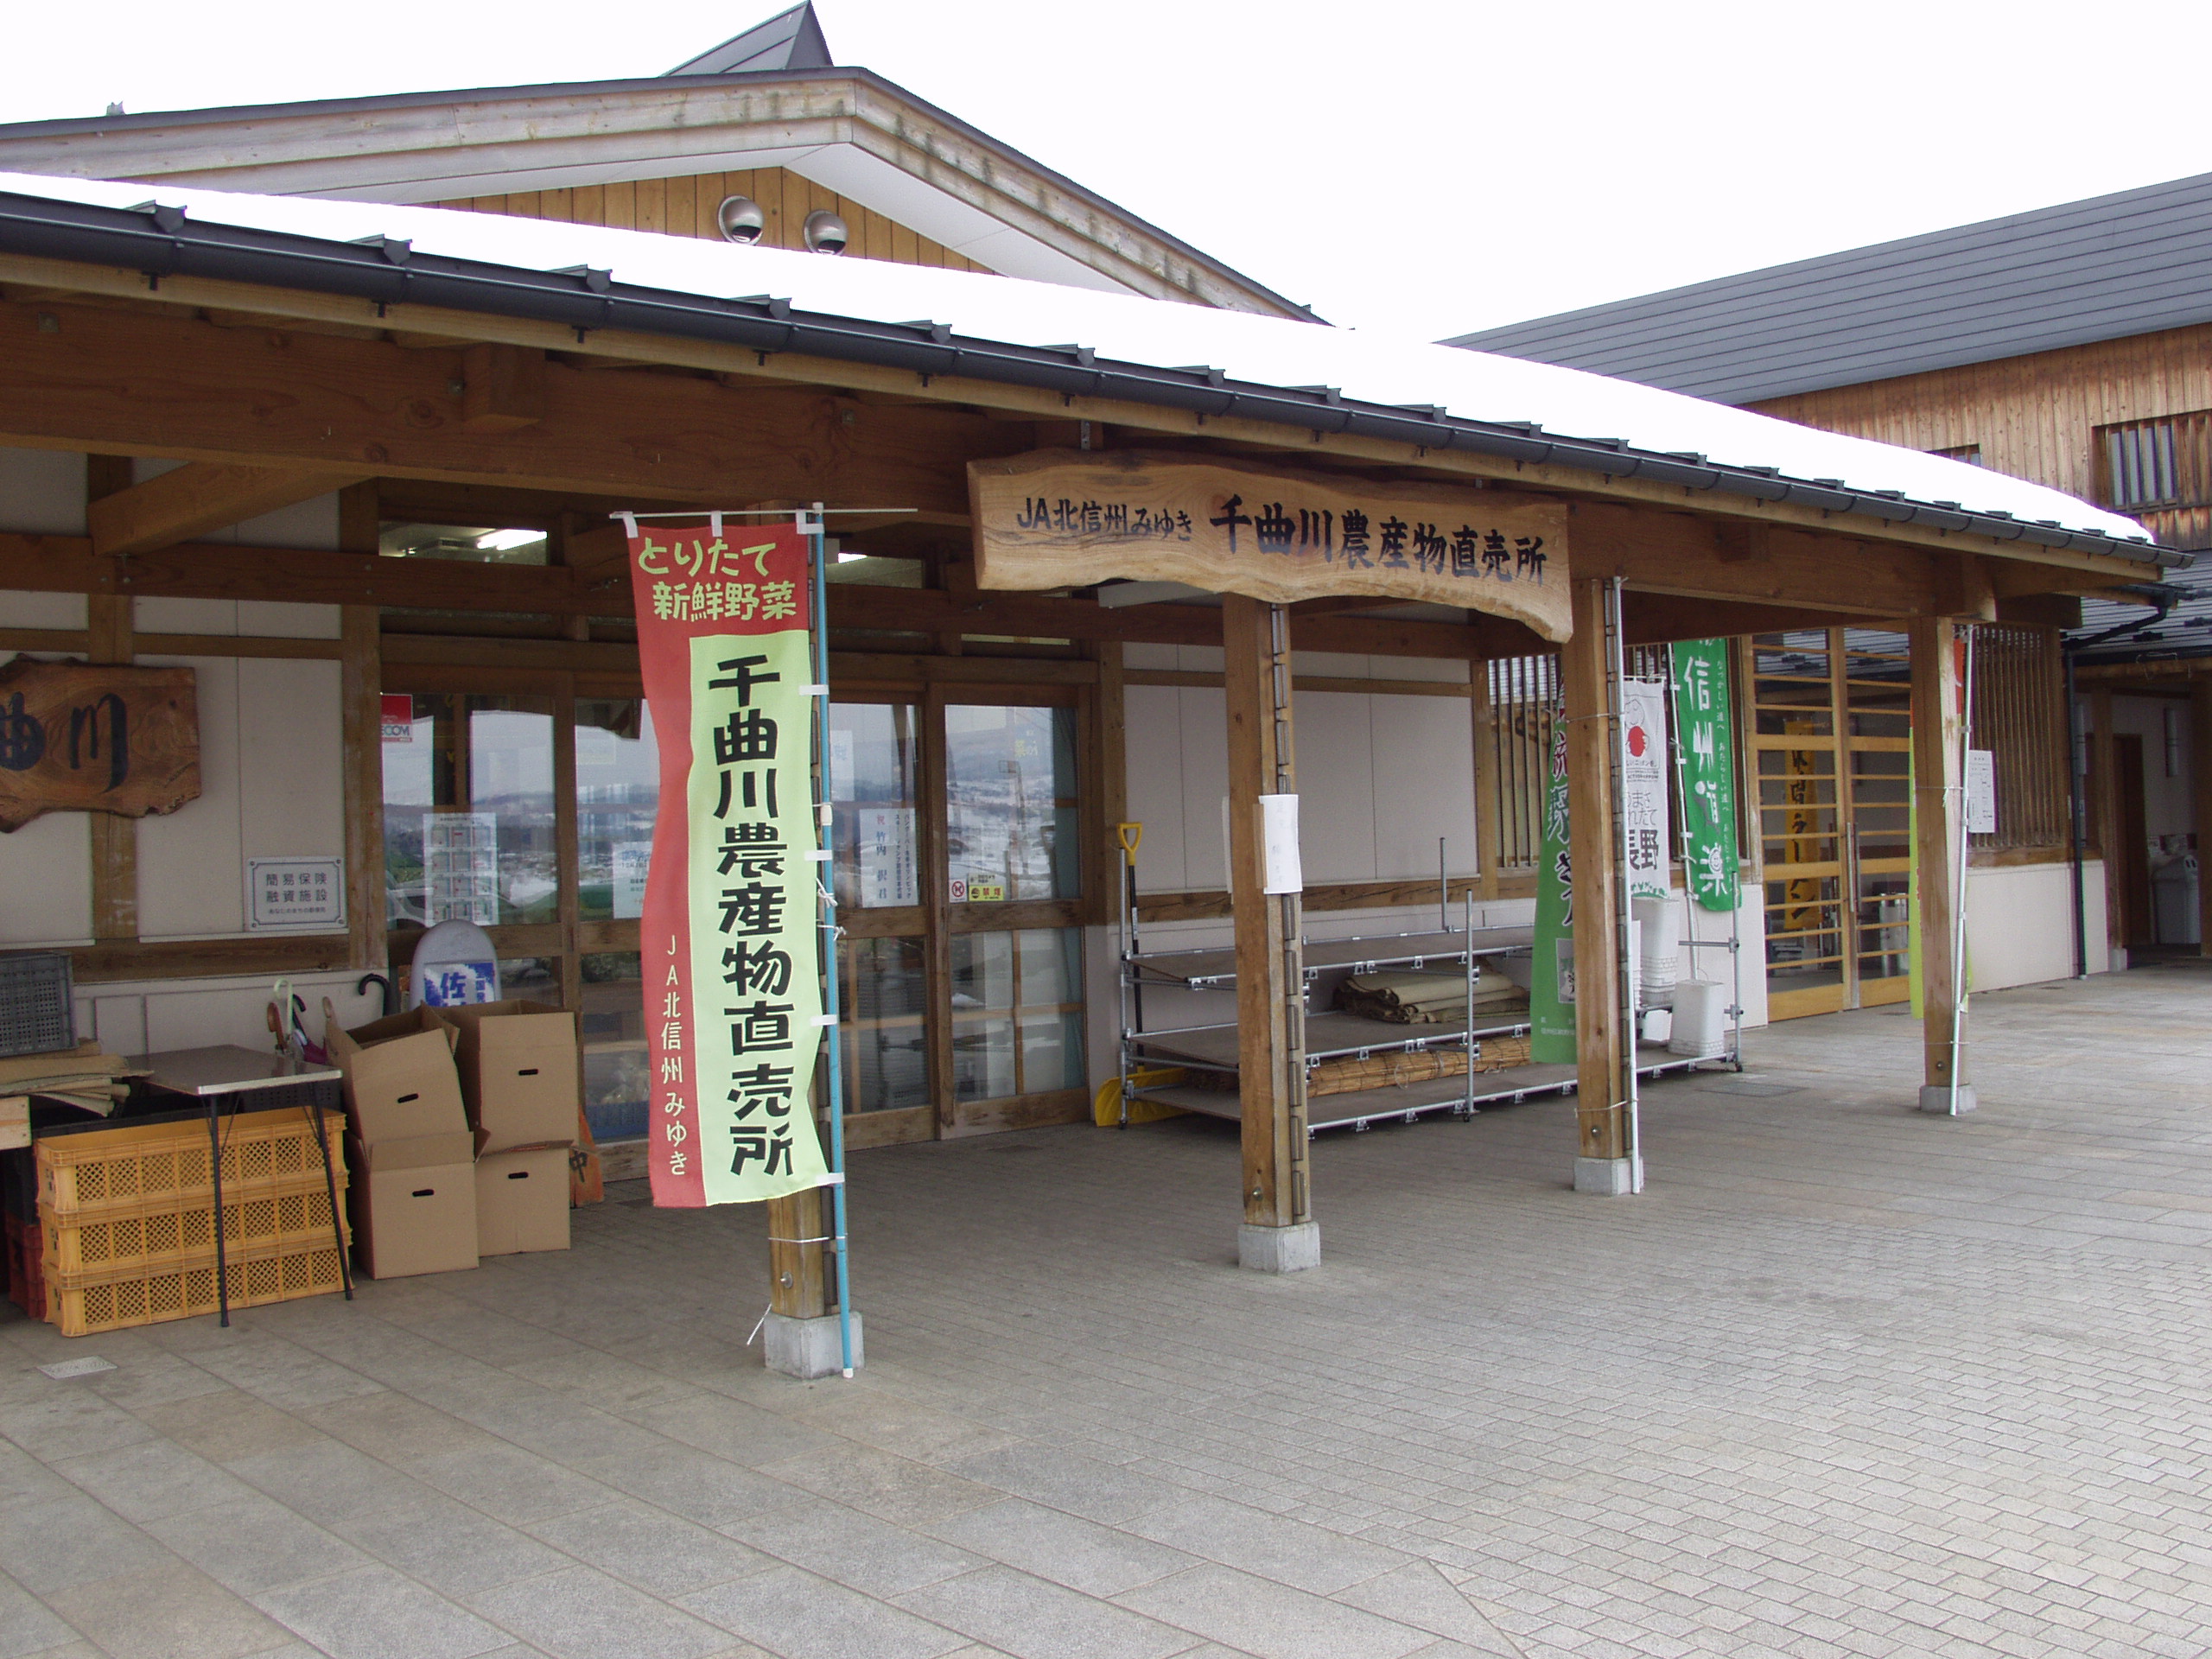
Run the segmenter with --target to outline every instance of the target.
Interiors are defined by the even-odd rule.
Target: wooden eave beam
[[[1628,590],[1623,596],[1624,637],[1629,645],[1656,645],[1693,639],[1843,626],[1861,627],[1886,620],[1872,618],[1860,612],[1796,607],[1743,604]]]
[[[95,556],[89,537],[0,533],[0,588],[226,599],[282,599],[304,602],[571,616],[626,617],[633,612],[627,572],[618,563],[579,570],[560,566],[517,566],[209,543],[185,543],[118,558]],[[1089,601],[978,593],[970,599],[936,588],[895,588],[834,584],[830,588],[830,622],[835,629],[1009,635],[1014,637],[1208,645],[1219,641],[1219,613],[1205,607],[1164,605],[1109,609]],[[1301,648],[1358,653],[1466,659],[1550,649],[1519,625],[1486,617],[1469,626],[1381,618],[1330,616],[1300,623]]]
[[[690,374],[594,375],[543,362],[542,416],[531,424],[501,431],[470,431],[464,350],[419,351],[339,336],[222,328],[171,313],[32,307],[0,303],[0,444],[178,458],[221,465],[620,496],[630,501],[739,504],[765,497],[916,507],[950,516],[967,512],[966,461],[1021,450],[1021,435],[985,420],[941,409],[865,407],[830,390],[753,389]]]
[[[2156,579],[2157,568],[2146,562],[1934,528],[1837,516],[1820,509],[1457,451],[1437,451],[1404,442],[1318,432],[1247,419],[1218,417],[1116,399],[1077,396],[949,375],[925,377],[909,371],[610,329],[592,331],[582,343],[565,326],[425,306],[379,306],[374,302],[198,277],[164,277],[162,301],[404,330],[417,338],[446,337],[459,342],[493,341],[706,370],[730,379],[772,379],[881,393],[898,401],[869,405],[885,415],[935,402],[1054,420],[1088,419],[1152,434],[1249,442],[1314,462],[1332,459],[1361,461],[1440,480],[1492,479],[1596,502],[1846,537],[1873,543],[1981,555],[2013,564],[2052,567],[2121,583]],[[139,271],[25,256],[0,256],[0,283],[139,302],[147,298],[145,278]],[[432,476],[454,474],[387,466],[388,474]],[[1006,448],[979,446],[976,454],[1004,454]]]
[[[291,467],[261,467],[196,461],[90,503],[86,516],[92,554],[103,556],[141,553],[171,545],[359,482],[365,473],[322,472]]]

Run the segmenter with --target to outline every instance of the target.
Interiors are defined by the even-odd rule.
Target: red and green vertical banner
[[[648,1160],[654,1203],[679,1208],[766,1200],[822,1184],[826,1169],[809,1101],[822,1033],[812,777],[808,542],[791,524],[720,531],[709,524],[678,529],[642,526],[629,539],[643,683],[659,747],[660,793],[640,925],[645,1020],[652,1089]]]

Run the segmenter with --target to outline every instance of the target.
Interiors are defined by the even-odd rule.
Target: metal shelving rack
[[[1465,1073],[1338,1095],[1308,1096],[1309,1133],[1345,1126],[1362,1132],[1376,1122],[1414,1120],[1439,1111],[1471,1117],[1483,1103],[1502,1097],[1490,1084],[1509,1072],[1479,1074],[1473,1069],[1484,1039],[1522,1034],[1530,1029],[1526,1017],[1484,1025],[1477,1022],[1476,995],[1484,960],[1529,947],[1534,939],[1533,928],[1475,929],[1471,896],[1465,901],[1461,928],[1303,942],[1305,1052],[1308,1075],[1322,1061],[1459,1047],[1469,1054]],[[1141,1004],[1146,988],[1233,993],[1236,981],[1235,951],[1227,948],[1145,952],[1136,947],[1134,925],[1125,911],[1119,932],[1121,1122],[1126,1126],[1132,1101],[1147,1100],[1211,1116],[1235,1118],[1239,1115],[1236,1093],[1181,1084],[1141,1084],[1141,1072],[1166,1068],[1232,1076],[1238,1071],[1236,1021],[1156,1028],[1145,1027]],[[1421,969],[1444,963],[1460,967],[1467,986],[1465,1014],[1458,1026],[1406,1026],[1334,1010],[1318,1014],[1305,1006],[1320,974],[1342,968],[1366,974],[1387,969]]]
[[[1484,958],[1511,953],[1533,944],[1533,928],[1472,929],[1471,903],[1463,929],[1306,942],[1306,981],[1308,991],[1321,971],[1344,967],[1361,972],[1449,963],[1462,966],[1467,981],[1467,1014],[1459,1027],[1412,1027],[1333,1011],[1317,1015],[1304,1008],[1307,1067],[1328,1059],[1460,1046],[1469,1049],[1469,1069],[1461,1076],[1307,1098],[1308,1135],[1345,1127],[1362,1133],[1378,1122],[1408,1122],[1439,1112],[1469,1119],[1484,1106],[1577,1092],[1577,1067],[1572,1064],[1527,1064],[1479,1074],[1474,1069],[1483,1039],[1526,1033],[1527,1019],[1478,1027],[1472,1005]],[[1233,949],[1144,952],[1132,948],[1126,918],[1119,944],[1121,1124],[1127,1127],[1130,1103],[1140,1099],[1232,1121],[1241,1116],[1237,1093],[1179,1084],[1146,1084],[1136,1080],[1143,1071],[1169,1068],[1233,1076],[1238,1071],[1235,1021],[1147,1029],[1141,1013],[1145,988],[1233,993],[1236,980]],[[1675,1055],[1662,1044],[1639,1042],[1636,1073],[1640,1081],[1703,1069],[1741,1070],[1739,982],[1730,1007],[1730,1041],[1720,1056]],[[1727,938],[1686,940],[1694,950],[1728,950],[1734,979],[1740,947],[1732,927]],[[1374,1040],[1366,1033],[1417,1031],[1426,1033]]]

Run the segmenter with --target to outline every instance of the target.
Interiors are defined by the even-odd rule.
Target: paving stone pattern
[[[1557,1101],[1320,1141],[1313,1151],[1325,1265],[1283,1280],[1234,1268],[1237,1144],[1228,1126],[1186,1119],[1120,1133],[1076,1128],[861,1154],[853,1171],[856,1281],[873,1361],[859,1381],[801,1384],[766,1373],[747,1338],[766,1297],[760,1211],[654,1212],[634,1184],[577,1218],[575,1249],[321,1300],[71,1343],[17,1318],[0,1330],[0,1656],[328,1655],[336,1659],[690,1659],[767,1654],[787,1659],[1370,1659],[1734,1655],[2199,1656],[2212,1649],[2212,973],[2175,966],[1979,998],[1973,1027],[1982,1110],[1961,1121],[1913,1114],[1918,1029],[1893,1010],[1800,1022],[1751,1037],[1748,1076],[1792,1092],[1748,1094],[1691,1077],[1647,1093],[1648,1192],[1610,1200],[1566,1191],[1572,1116]],[[35,1366],[91,1351],[118,1369],[58,1383]]]

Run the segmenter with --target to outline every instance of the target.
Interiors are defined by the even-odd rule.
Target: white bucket
[[[1648,1009],[1671,1006],[1679,969],[1681,909],[1671,896],[1665,898],[1637,897],[1631,903],[1636,925],[1639,993],[1638,1006]]]
[[[1715,982],[1695,980],[1678,981],[1674,991],[1672,1030],[1668,1051],[1675,1056],[1694,1058],[1718,1058],[1726,1052],[1726,987]]]

